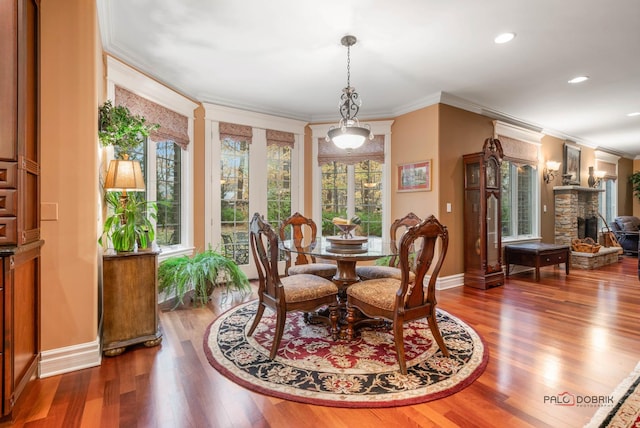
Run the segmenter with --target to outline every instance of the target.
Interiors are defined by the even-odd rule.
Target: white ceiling
[[[640,116],[628,117],[627,113],[640,112],[640,1],[632,0],[344,0],[97,0],[104,50],[195,100],[314,122],[338,120],[338,98],[346,82],[346,48],[339,43],[342,36],[353,33],[359,41],[351,50],[351,82],[363,99],[359,119],[393,117],[439,101],[528,125],[536,130],[629,157],[640,157]],[[498,46],[493,37],[507,30],[518,34],[512,42]],[[571,85],[566,82],[579,74],[591,77],[584,83]]]

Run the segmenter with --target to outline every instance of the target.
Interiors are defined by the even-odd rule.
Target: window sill
[[[188,256],[192,255],[195,247],[189,247],[178,245],[173,246],[165,247],[160,247],[161,252],[158,258],[160,263],[170,257],[177,256],[187,255]]]
[[[510,244],[515,244],[533,242],[539,242],[543,239],[540,237],[535,237],[531,236],[533,237],[528,237],[508,238],[504,238],[502,239],[502,243],[503,245]]]

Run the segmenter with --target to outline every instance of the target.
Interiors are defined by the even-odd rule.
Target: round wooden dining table
[[[287,252],[304,254],[327,260],[334,260],[338,266],[333,280],[341,289],[360,280],[356,274],[356,264],[361,261],[369,261],[393,255],[391,243],[383,240],[379,237],[356,237],[354,238],[364,242],[360,245],[350,246],[340,245],[336,245],[337,237],[327,237],[321,236],[310,242],[303,242],[297,247],[292,240],[281,241],[279,245],[282,250]]]

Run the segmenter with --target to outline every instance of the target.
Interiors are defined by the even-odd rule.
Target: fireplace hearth
[[[555,244],[571,246],[574,239],[583,239],[588,236],[598,243],[598,226],[599,194],[604,190],[578,186],[555,186],[554,191],[555,213]],[[617,261],[617,248],[609,248],[601,247],[600,251],[594,254],[572,251],[571,258],[571,266],[584,269],[593,269]]]

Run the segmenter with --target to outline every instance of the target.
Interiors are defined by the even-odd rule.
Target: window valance
[[[332,142],[328,142],[323,138],[318,138],[318,164],[321,165],[336,161],[350,165],[352,165],[367,160],[372,160],[383,163],[385,159],[384,146],[384,135],[375,135],[373,140],[367,140],[361,147],[354,149],[349,153],[335,146]]]
[[[498,135],[498,138],[502,145],[504,157],[510,160],[525,164],[538,165],[538,153],[539,149],[537,144],[531,143],[513,138],[503,135]]]
[[[596,160],[596,170],[603,171],[606,173],[604,178],[616,180],[617,178],[617,166],[616,164],[597,159]]]
[[[266,134],[267,146],[273,145],[292,148],[294,147],[295,137],[294,133],[281,131],[266,129]]]
[[[242,141],[246,141],[250,144],[252,141],[253,131],[251,126],[235,124],[231,123],[223,122],[219,122],[219,128],[220,140],[224,140],[226,138]]]
[[[148,123],[155,123],[161,125],[158,129],[151,132],[150,137],[153,141],[163,141],[170,140],[176,143],[183,149],[187,148],[190,141],[188,131],[188,119],[187,117],[138,95],[116,85],[115,88],[115,105],[121,105],[127,107],[132,114],[144,116]]]

